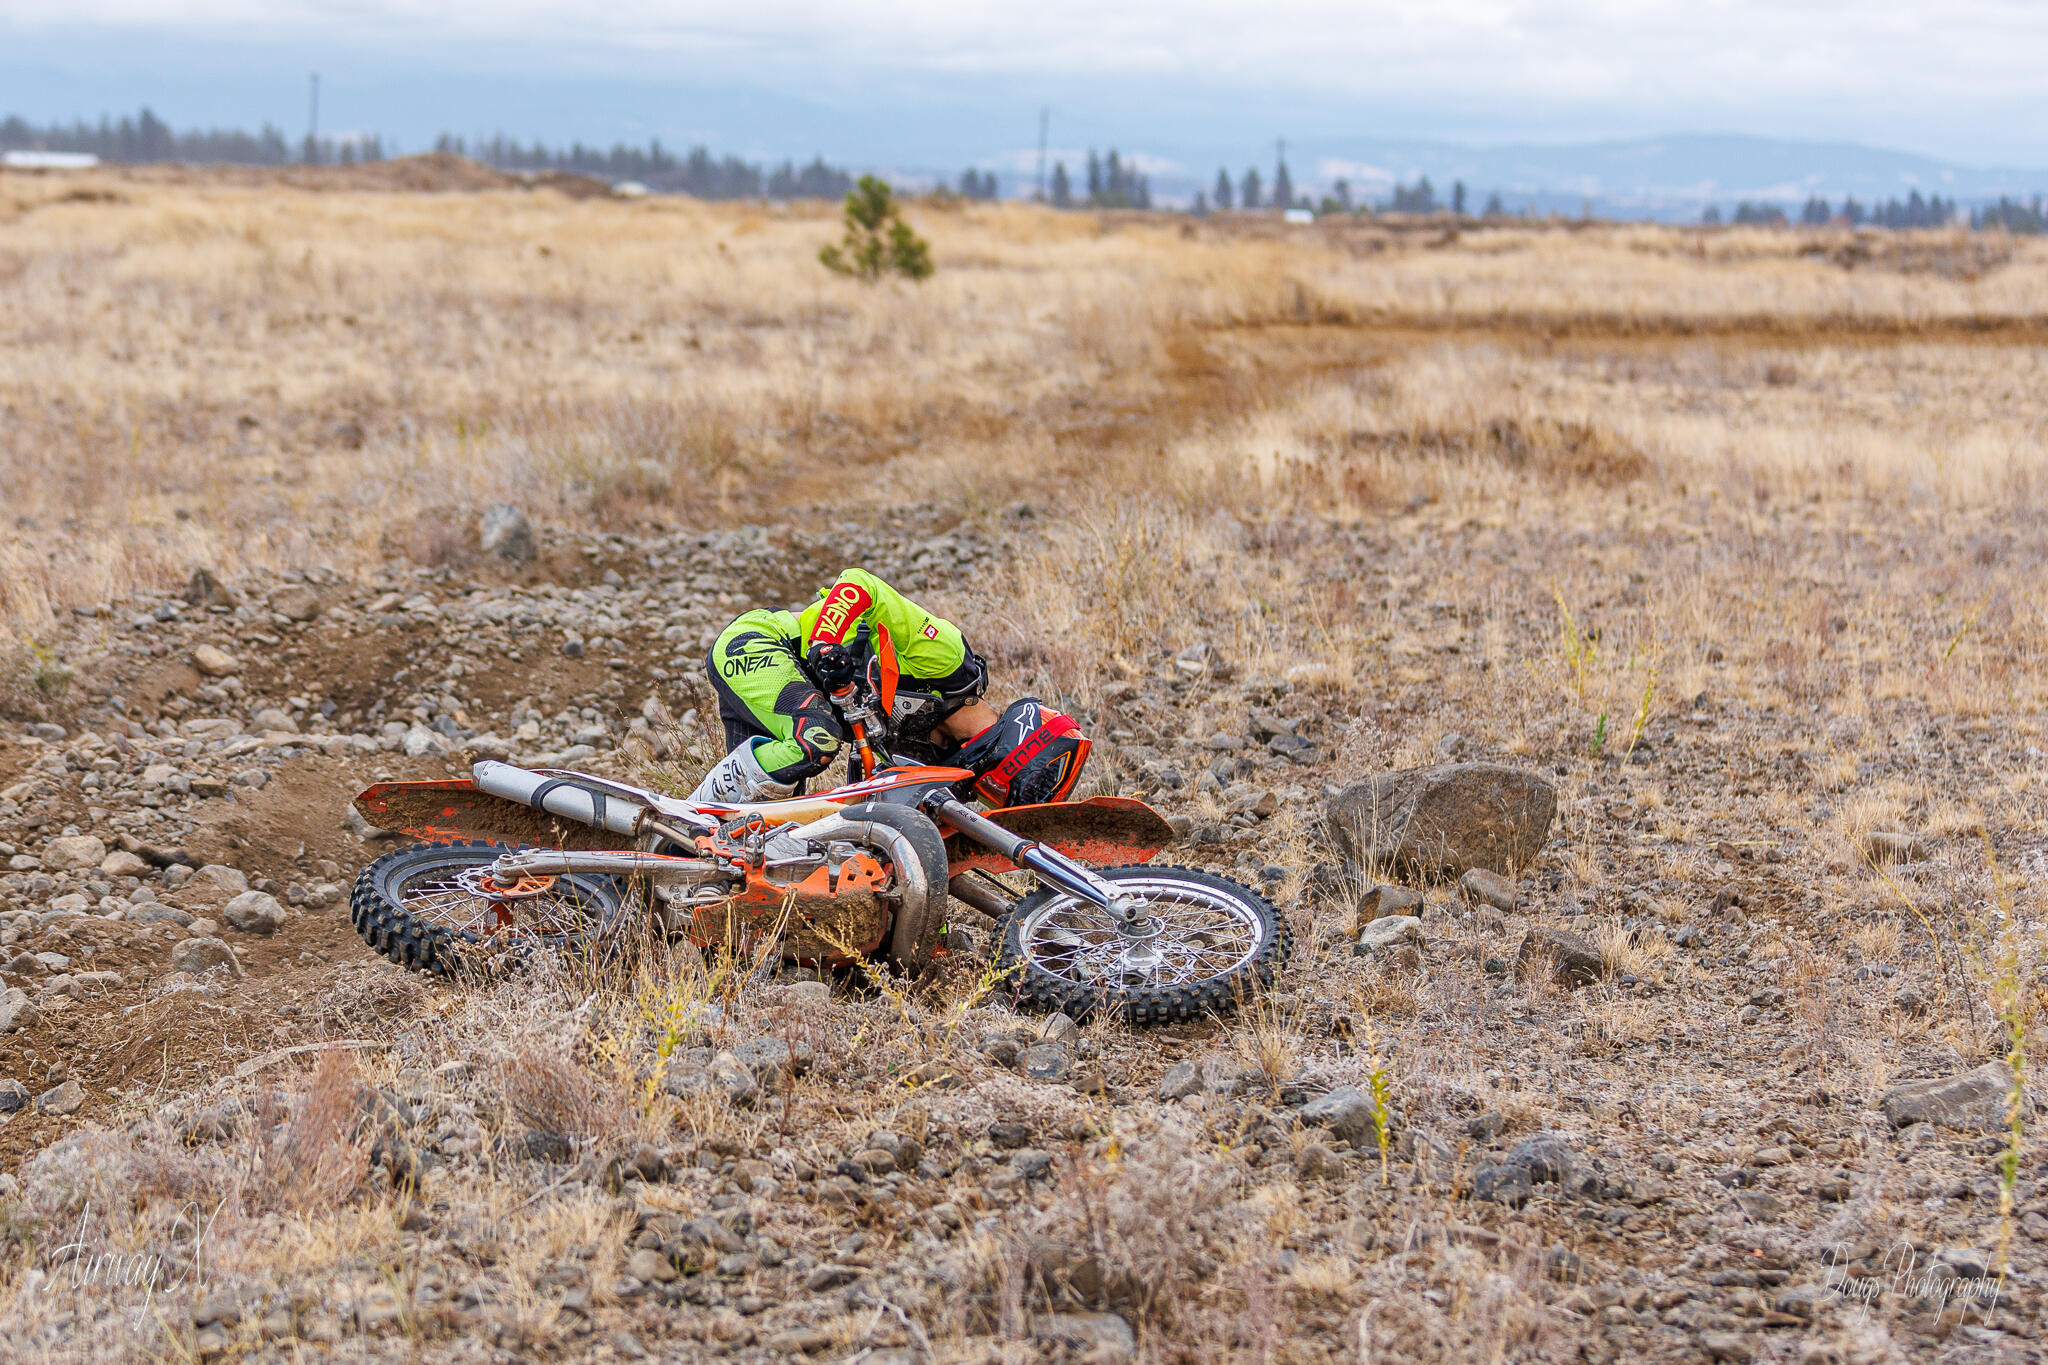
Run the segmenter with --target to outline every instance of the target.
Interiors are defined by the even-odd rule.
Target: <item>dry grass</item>
[[[1127,789],[1155,762],[1186,768],[1170,810],[1220,823],[1229,795],[1210,736],[1242,737],[1252,709],[1299,719],[1325,758],[1303,769],[1246,746],[1233,777],[1288,793],[1273,819],[1173,856],[1278,865],[1300,947],[1275,991],[1182,1049],[1238,1090],[1155,1106],[1156,1042],[1109,1021],[1086,1027],[1087,1064],[1115,1098],[1027,1084],[981,1059],[1000,981],[844,983],[829,1010],[759,1006],[738,958],[647,952],[628,979],[480,987],[430,1019],[420,983],[387,988],[394,1057],[359,1079],[339,1060],[259,1094],[230,1138],[191,1146],[168,1109],[50,1148],[0,1209],[44,1228],[119,1203],[112,1244],[162,1245],[168,1196],[218,1207],[217,1282],[296,1303],[299,1328],[439,1360],[451,1335],[522,1356],[593,1350],[564,1292],[626,1320],[609,1296],[649,1209],[684,1222],[751,1207],[790,1257],[869,1262],[885,1304],[789,1291],[783,1313],[845,1349],[1023,1352],[1036,1312],[1109,1306],[1137,1327],[1141,1360],[1560,1359],[1651,1309],[1565,1305],[1538,1258],[1556,1240],[1618,1287],[1689,1282],[1684,1257],[1734,1230],[1703,1175],[1670,1207],[1613,1221],[1452,1201],[1484,1153],[1461,1134],[1478,1108],[1640,1161],[1687,1134],[1733,1162],[1721,1125],[1767,1107],[1846,1132],[1848,1109],[1808,1104],[1821,1082],[1866,1098],[1988,1047],[1988,963],[2039,925],[2040,889],[2024,883],[1982,929],[1984,843],[2008,861],[2048,836],[2047,790],[2024,756],[2048,709],[2048,611],[2040,592],[2048,247],[1955,237],[1512,227],[1454,234],[1052,215],[1017,206],[914,207],[940,268],[927,286],[858,287],[816,268],[824,210],[567,200],[542,191],[400,197],[106,178],[0,178],[0,502],[0,711],[28,717],[64,696],[55,671],[123,646],[129,592],[262,568],[446,566],[475,574],[474,514],[502,498],[525,503],[545,532],[765,523],[778,539],[908,509],[906,540],[965,524],[1004,552],[970,576],[933,564],[921,594],[962,621],[1010,690],[1057,697],[1098,722],[1099,784]],[[1347,898],[1314,891],[1321,784],[1454,753],[1516,760],[1556,779],[1561,819],[1517,912],[1498,918],[1433,893],[1419,972],[1349,956]],[[1286,1089],[1362,1083],[1379,1070],[1416,1157],[1350,1154],[1340,1177],[1294,1169],[1328,1133],[1287,1126]],[[422,1182],[423,1231],[352,1117],[364,1081],[411,1093],[448,1160]],[[743,1106],[663,1080],[751,1037],[803,1045],[816,1064]],[[1548,919],[1593,935],[1609,978],[1579,991],[1478,967]],[[881,1131],[917,1140],[956,1174],[881,1188],[833,1174]],[[27,1293],[28,1252],[0,1266],[0,1328],[47,1346],[84,1297]],[[1052,1185],[1008,1181],[988,1125],[1018,1119],[1057,1156]],[[662,1314],[697,1348],[743,1341],[753,1319],[727,1301]],[[1873,830],[1926,838],[1936,857],[1881,878],[1862,855]],[[532,1130],[577,1139],[566,1170],[507,1158]],[[669,1184],[604,1187],[643,1146],[674,1166]],[[403,1328],[350,1329],[379,1292],[404,1301]],[[1486,1253],[1432,1231],[1471,1221],[1506,1237]],[[180,1319],[146,1349],[183,1358],[194,1332]],[[362,995],[351,986],[317,1013],[340,1025]],[[763,1261],[719,1289],[730,1301],[769,1274]]]

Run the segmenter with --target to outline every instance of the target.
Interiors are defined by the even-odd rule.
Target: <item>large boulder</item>
[[[2006,1128],[2013,1075],[2005,1061],[1994,1061],[1959,1075],[1909,1082],[1892,1088],[1881,1097],[1879,1107],[1894,1127],[1901,1128],[1920,1121],[1960,1129],[1985,1132]]]
[[[1330,799],[1326,816],[1339,853],[1348,866],[1367,875],[1389,870],[1416,875],[1456,878],[1474,867],[1509,875],[1532,863],[1546,841],[1557,810],[1553,784],[1533,773],[1497,764],[1463,763],[1383,774],[1349,786]]]

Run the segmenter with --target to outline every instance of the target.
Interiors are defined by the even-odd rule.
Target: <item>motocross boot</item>
[[[795,784],[771,780],[754,756],[754,747],[763,741],[757,738],[748,740],[713,767],[691,795],[690,801],[714,804],[732,804],[787,799],[795,794]]]

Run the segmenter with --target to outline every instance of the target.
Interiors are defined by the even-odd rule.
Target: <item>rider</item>
[[[851,737],[850,727],[830,698],[857,678],[873,678],[882,656],[892,651],[899,674],[888,726],[890,751],[923,762],[970,768],[976,775],[974,790],[993,807],[1061,800],[1072,790],[1089,745],[1075,721],[1032,698],[1020,699],[999,715],[983,698],[988,669],[955,625],[927,611],[864,569],[848,568],[808,606],[786,611],[759,609],[746,612],[723,629],[711,647],[705,666],[717,695],[729,753],[702,781],[692,799],[716,803],[772,800],[794,795],[805,781],[825,771]]]

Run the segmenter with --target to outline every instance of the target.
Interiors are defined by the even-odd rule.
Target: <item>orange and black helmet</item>
[[[1048,707],[1035,698],[1023,698],[1007,708],[998,721],[962,747],[954,761],[976,773],[972,788],[991,808],[1063,801],[1071,794],[1089,753],[1090,743],[1074,719]]]

